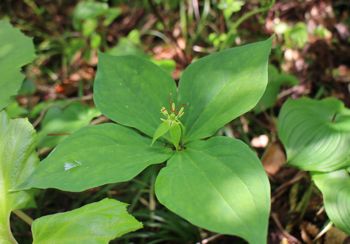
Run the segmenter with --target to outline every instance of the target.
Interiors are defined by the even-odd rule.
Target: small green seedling
[[[54,188],[75,192],[110,183],[124,182],[132,179],[150,165],[167,162],[156,178],[155,189],[158,200],[169,209],[197,226],[220,233],[240,236],[251,243],[257,244],[266,243],[270,203],[270,188],[268,179],[257,156],[249,147],[239,140],[215,135],[217,131],[231,121],[254,107],[262,96],[267,84],[268,57],[271,49],[271,39],[215,53],[194,62],[184,71],[177,87],[175,81],[163,70],[147,60],[133,56],[111,56],[100,52],[98,67],[94,85],[94,100],[97,107],[103,114],[116,123],[109,123],[86,127],[74,133],[57,146],[39,165],[37,169],[18,189],[39,188]],[[169,97],[172,102],[168,105]]]

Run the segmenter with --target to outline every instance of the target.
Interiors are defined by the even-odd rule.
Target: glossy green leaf
[[[77,243],[96,244],[104,244],[129,232],[142,228],[142,224],[138,221],[126,211],[126,204],[112,199],[105,199],[98,202],[89,204],[74,210],[68,212],[55,214],[42,217],[33,221],[32,229],[34,244],[73,244]]]
[[[32,195],[30,193],[22,191],[18,192],[9,192],[21,181],[22,181],[32,173],[36,166],[38,160],[34,153],[34,139],[35,131],[27,119],[21,119],[9,120],[9,119],[5,112],[0,112],[0,243],[15,243],[10,230],[9,219],[11,211],[25,207],[31,200]]]
[[[35,57],[35,53],[34,46],[32,42],[31,38],[27,37],[22,33],[18,30],[11,26],[8,21],[4,20],[0,20],[0,75],[1,73],[0,82],[0,111],[9,103],[12,96],[16,95],[21,86],[24,76],[21,72],[21,67],[26,64],[32,61]]]
[[[329,173],[313,173],[312,178],[315,182],[317,186],[321,191],[323,195],[324,199],[324,203],[327,214],[336,227],[344,231],[350,235],[350,177],[349,173],[345,170],[342,170]]]
[[[176,149],[178,149],[182,134],[182,125],[180,124],[170,122],[172,121],[167,121],[167,120],[161,123],[153,135],[152,144],[161,137],[163,137],[168,141],[174,145]]]
[[[350,110],[344,107],[342,102],[334,98],[329,98],[322,100],[314,100],[307,98],[303,98],[295,100],[288,100],[283,106],[280,113],[278,123],[278,134],[286,150],[287,154],[288,163],[303,170],[327,172],[350,166]]]
[[[70,134],[85,126],[87,126],[93,118],[99,116],[101,113],[96,109],[83,104],[79,102],[76,102],[71,104],[66,107],[58,106],[54,106],[49,108],[43,119],[41,124],[41,128],[38,134],[38,147],[53,147],[55,146],[64,139]]]
[[[184,72],[180,80],[179,89],[179,100],[178,104],[186,104],[184,117],[182,120],[187,132],[185,137],[185,141],[203,138],[213,135],[217,130],[235,118],[253,108],[257,103],[263,94],[267,84],[267,77],[268,57],[270,52],[272,39],[226,50],[206,56],[190,65]]]
[[[81,191],[104,184],[122,182],[129,180],[133,178],[149,165],[161,163],[168,159],[172,155],[172,150],[157,142],[151,147],[151,139],[142,136],[133,130],[116,124],[107,123],[101,125],[85,127],[70,136],[57,146],[48,157],[40,163],[37,169],[29,179],[19,187],[19,189],[30,188],[55,188],[68,191]]]
[[[269,181],[257,156],[245,144],[238,140],[225,137],[214,137],[206,141],[198,141],[190,143],[183,151],[176,152],[168,162],[167,166],[163,168],[157,178],[155,187],[157,197],[161,203],[171,210],[197,226],[213,231],[224,234],[238,235],[251,243],[266,243],[268,222],[270,207],[270,192]]]
[[[160,124],[160,110],[162,106],[167,106],[176,94],[176,87],[175,83],[169,75],[159,67],[144,59],[133,56],[112,56],[100,53],[98,67],[94,87],[94,100],[97,107],[104,115],[117,122],[124,125],[136,128],[151,137]]]
[[[159,139],[159,138],[163,136],[169,131],[171,127],[169,121],[163,121],[156,130],[153,136],[152,140],[152,144]]]
[[[181,126],[180,124],[173,124],[170,129],[169,132],[169,138],[173,145],[177,148],[178,148],[181,138],[182,133]]]

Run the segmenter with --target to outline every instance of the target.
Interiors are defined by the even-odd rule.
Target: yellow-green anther
[[[169,116],[167,109],[164,107],[162,107],[161,110],[160,110],[163,115],[167,117]]]
[[[184,107],[181,107],[178,113],[177,117],[179,118],[183,116],[184,114]]]
[[[152,144],[159,138],[166,135],[166,139],[170,142],[175,146],[176,150],[179,150],[179,144],[183,135],[185,129],[183,125],[179,119],[183,116],[184,112],[184,107],[181,107],[179,111],[177,113],[175,103],[171,103],[171,109],[169,114],[168,110],[164,107],[162,107],[160,111],[163,116],[164,114],[165,118],[161,118],[162,123],[160,125],[155,132],[154,136],[153,137]]]

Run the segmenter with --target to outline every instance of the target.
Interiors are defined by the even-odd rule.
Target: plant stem
[[[194,45],[202,33],[203,30],[206,24],[206,20],[209,14],[210,10],[210,2],[209,0],[205,0],[201,16],[198,24],[195,33],[194,37],[191,38],[188,45],[186,45],[186,53],[189,54]]]
[[[18,217],[21,219],[30,226],[32,225],[33,221],[33,219],[25,213],[23,211],[19,210],[14,210],[13,213]]]

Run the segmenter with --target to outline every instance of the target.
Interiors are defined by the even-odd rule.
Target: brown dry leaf
[[[153,54],[154,52],[153,58],[157,60],[168,59],[174,59],[174,58],[176,55],[176,49],[172,46],[162,46],[158,45],[160,46],[155,46],[153,49]]]
[[[311,244],[312,244],[312,241],[310,237],[308,232],[305,230],[304,226],[299,227],[301,228],[301,234],[300,234],[302,239],[304,243]]]
[[[325,240],[324,244],[340,244],[345,243],[346,238],[347,240],[347,235],[345,233],[338,229],[334,227],[333,227],[326,233]]]
[[[341,65],[332,71],[333,75],[336,81],[341,82],[349,83],[350,81],[350,67],[348,67],[345,65]]]
[[[285,153],[279,143],[275,142],[272,142],[265,151],[262,157],[262,162],[266,172],[270,175],[275,175],[286,161]]]
[[[307,243],[313,243],[312,239],[313,239],[316,237],[320,230],[319,229],[317,226],[309,222],[304,221],[300,226],[301,230],[301,236],[304,242]]]

